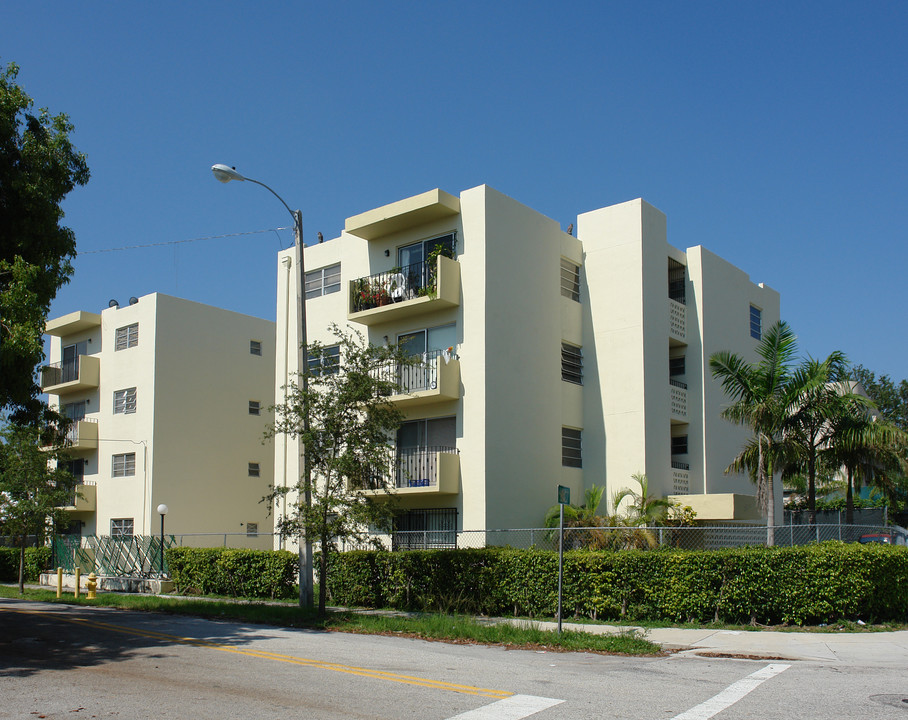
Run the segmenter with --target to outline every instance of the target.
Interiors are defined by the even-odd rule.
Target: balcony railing
[[[670,378],[670,404],[671,414],[673,421],[686,421],[688,414],[688,408],[687,387],[686,383]]]
[[[435,263],[420,262],[354,280],[351,286],[351,307],[354,313],[419,297],[430,296],[437,291],[437,270]]]
[[[73,359],[56,362],[41,368],[40,375],[40,382],[42,391],[57,394],[61,391],[69,392],[79,390],[98,387],[100,362],[99,357],[90,355],[81,355]]]
[[[669,322],[670,340],[674,340],[686,342],[686,320],[687,310],[685,305],[672,299],[669,299]]]
[[[400,448],[394,451],[387,470],[377,468],[364,479],[359,489],[367,491],[399,490],[425,488],[430,491],[446,491],[441,485],[450,486],[457,477],[447,477],[455,474],[447,465],[446,458],[450,456],[455,463],[459,452],[456,448],[448,446],[429,446],[416,448]]]
[[[680,470],[689,471],[690,467],[689,463],[676,460],[671,460],[671,466],[673,469]]]
[[[386,322],[429,311],[459,306],[460,302],[460,264],[455,260],[442,255],[429,262],[419,262],[353,280],[349,284],[349,296],[348,319],[368,325]]]
[[[409,394],[438,388],[438,358],[443,356],[443,351],[434,350],[415,357],[413,365],[400,365],[396,363],[387,364],[374,370],[370,373],[377,379],[395,384],[400,388],[399,392]]]
[[[93,418],[80,418],[72,421],[66,431],[65,438],[65,444],[75,450],[86,449],[96,449],[98,444],[98,437],[97,420]]]

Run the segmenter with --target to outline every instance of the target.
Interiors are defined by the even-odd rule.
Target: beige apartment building
[[[401,509],[397,530],[435,530],[437,537],[464,530],[540,527],[546,510],[556,502],[556,486],[567,485],[576,503],[591,484],[606,485],[608,494],[632,485],[631,474],[646,472],[653,494],[678,498],[693,507],[702,521],[759,522],[752,483],[744,476],[723,473],[746,439],[746,432],[719,418],[727,399],[708,371],[709,355],[727,349],[753,359],[762,332],[780,318],[779,294],[700,246],[681,251],[668,244],[665,215],[640,199],[578,215],[576,237],[563,231],[557,222],[484,185],[454,195],[437,189],[348,218],[341,236],[304,249],[308,339],[331,344],[330,322],[359,329],[373,344],[400,342],[422,361],[416,368],[397,372],[405,391],[393,398],[407,416],[396,438],[395,465],[387,482]],[[295,373],[297,333],[292,321],[298,274],[291,249],[278,257],[276,399],[280,401],[288,373]],[[299,447],[279,437],[274,441],[276,480],[293,484],[299,476]]]
[[[200,546],[222,545],[225,538],[198,533],[229,533],[228,546],[271,548],[273,520],[262,500],[273,479],[273,447],[262,442],[273,399],[275,323],[161,294],[149,294],[118,307],[114,302],[100,313],[78,311],[47,321],[46,331],[51,337],[49,366],[42,369],[40,382],[51,403],[73,420],[68,440],[73,459],[69,466],[80,482],[74,504],[69,507],[74,532],[84,535],[157,535],[160,531],[159,504],[166,504],[165,533],[179,535],[184,544]]]

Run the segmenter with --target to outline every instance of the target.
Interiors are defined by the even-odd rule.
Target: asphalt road
[[[668,720],[834,718],[885,719],[908,717],[908,672],[903,668],[755,659],[720,659],[681,655],[658,658],[628,658],[579,653],[531,652],[380,637],[295,630],[95,608],[81,608],[0,599],[0,718],[251,718],[487,720],[619,718]]]

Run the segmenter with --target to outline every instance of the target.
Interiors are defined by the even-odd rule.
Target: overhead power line
[[[293,230],[287,226],[277,228],[209,236],[188,239],[121,247],[82,251],[77,251],[77,255],[85,255],[157,247],[168,246],[189,243],[207,240],[218,239],[265,233],[281,231],[282,230]]]

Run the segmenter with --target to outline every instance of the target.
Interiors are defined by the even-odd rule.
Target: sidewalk
[[[563,623],[563,629],[605,634],[625,632],[630,629],[636,629],[652,642],[659,644],[665,649],[704,657],[751,657],[758,659],[813,661],[874,666],[896,666],[908,669],[908,631],[852,633],[840,632],[799,632],[665,628],[644,629],[621,626]],[[555,630],[558,626],[552,622],[538,622],[540,628]]]

